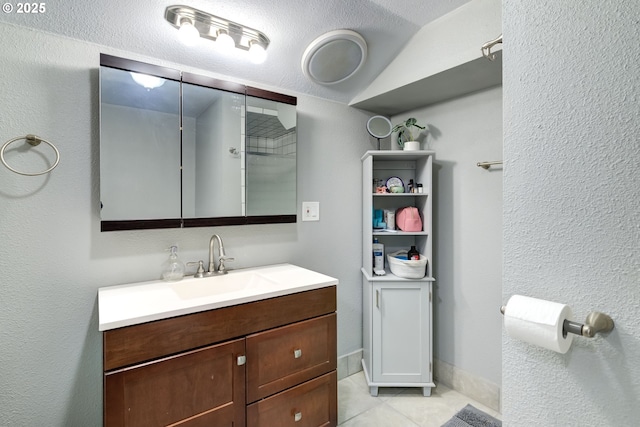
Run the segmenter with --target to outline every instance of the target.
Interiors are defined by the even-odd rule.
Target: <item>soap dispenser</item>
[[[177,246],[171,246],[169,249],[170,253],[169,258],[162,265],[162,279],[170,282],[177,281],[181,280],[184,276],[185,271],[185,267],[178,257],[177,252]]]

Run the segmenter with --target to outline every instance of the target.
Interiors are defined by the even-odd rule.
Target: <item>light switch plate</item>
[[[319,221],[319,202],[302,202],[302,221]]]

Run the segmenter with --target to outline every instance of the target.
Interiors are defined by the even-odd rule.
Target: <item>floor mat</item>
[[[448,421],[441,427],[502,427],[502,422],[469,404],[457,413]]]

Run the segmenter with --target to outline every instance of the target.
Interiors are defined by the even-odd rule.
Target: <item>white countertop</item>
[[[290,264],[279,264],[270,266],[233,270],[226,275],[197,278],[189,276],[178,282],[167,282],[158,280],[105,287],[98,289],[99,323],[99,330],[103,331],[203,311],[245,303],[336,285],[338,279]]]

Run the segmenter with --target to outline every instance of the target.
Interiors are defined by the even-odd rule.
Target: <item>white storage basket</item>
[[[395,257],[399,255],[407,257],[407,250],[402,250],[387,255],[388,264],[392,273],[400,278],[415,279],[419,279],[424,277],[426,273],[427,259],[424,255],[420,254],[420,260],[403,260]]]

